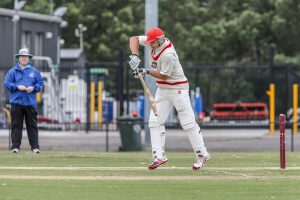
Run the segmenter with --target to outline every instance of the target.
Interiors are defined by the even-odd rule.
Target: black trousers
[[[38,135],[37,120],[37,113],[35,108],[30,106],[12,105],[11,107],[11,111],[12,121],[11,125],[12,133],[11,131],[12,145],[12,149],[16,148],[20,149],[22,137],[23,123],[25,117],[26,128],[30,146],[31,146],[31,150],[34,149],[39,149]]]

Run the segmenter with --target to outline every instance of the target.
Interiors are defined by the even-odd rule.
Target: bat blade
[[[157,109],[155,100],[146,84],[144,78],[143,79],[142,74],[138,74],[144,90],[145,91],[151,105],[153,111],[156,116],[157,116]]]

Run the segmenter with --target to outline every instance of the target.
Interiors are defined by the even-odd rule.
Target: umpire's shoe
[[[33,149],[32,152],[36,154],[41,152],[40,151],[39,149],[38,149]]]
[[[20,150],[17,148],[13,148],[11,152],[14,153],[18,153]]]

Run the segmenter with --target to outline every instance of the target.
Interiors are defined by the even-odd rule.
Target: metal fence
[[[137,99],[139,95],[143,95],[143,90],[138,80],[132,78],[131,71],[125,62],[99,62],[87,63],[86,66],[65,66],[61,68],[55,67],[44,61],[39,61],[33,64],[41,71],[45,84],[45,86],[38,104],[39,127],[47,129],[76,130],[104,130],[108,127],[110,129],[117,129],[115,124],[117,116],[130,115],[132,111],[131,106],[139,103]],[[272,80],[276,87],[276,117],[281,113],[286,114],[288,109],[292,107],[292,83],[299,83],[300,78],[297,72],[298,66],[276,65],[271,67],[268,65],[249,65],[235,66],[213,65],[193,65],[183,65],[191,90],[196,90],[196,86],[200,88],[203,101],[203,108],[208,114],[214,103],[249,102],[264,102],[268,104],[268,97],[265,92],[269,89],[269,84]],[[220,127],[228,126],[230,127],[249,126],[249,121],[228,122],[224,121],[220,122],[210,121],[199,121],[202,126],[213,127],[219,126]],[[2,108],[6,106],[8,102],[8,94],[3,85],[3,81],[6,74],[10,67],[5,66],[1,66],[0,71],[1,88],[0,89],[0,107]],[[172,122],[167,125],[175,128],[179,126],[175,111]],[[253,127],[258,126],[268,126],[268,121],[259,121],[251,124]],[[97,93],[101,90],[97,89],[99,82],[103,83],[103,94]],[[100,116],[98,108],[102,103],[102,119],[99,121]],[[100,95],[102,96],[102,102],[98,101]],[[95,83],[95,88],[91,88],[92,84]],[[91,95],[93,89],[94,95]],[[6,128],[3,124],[1,127]]]

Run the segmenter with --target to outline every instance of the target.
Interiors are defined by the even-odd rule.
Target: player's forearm
[[[131,52],[131,54],[139,55],[139,50],[138,52],[139,48],[139,40],[138,36],[132,36],[131,38],[130,36],[129,44]]]
[[[165,80],[169,77],[167,75],[163,75],[158,71],[155,69],[150,69],[149,71],[149,75],[153,76],[154,77],[160,79]]]

